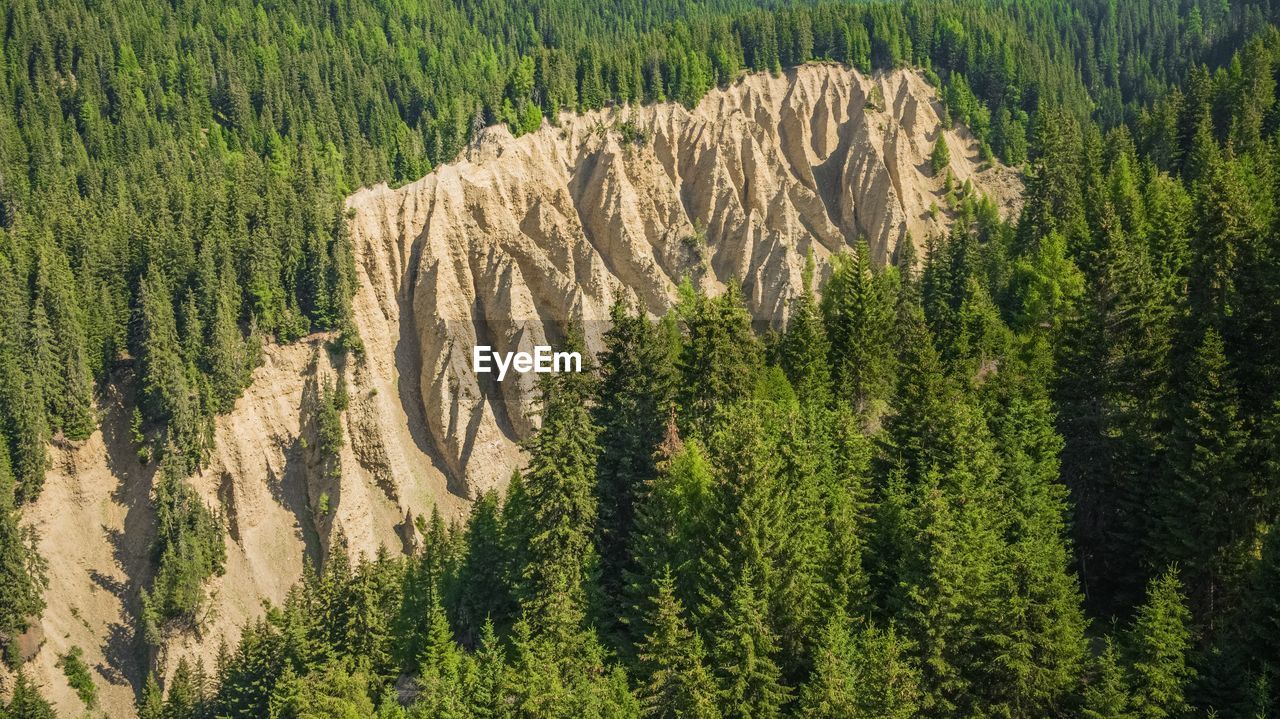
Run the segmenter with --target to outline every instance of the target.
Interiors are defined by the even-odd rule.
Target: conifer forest
[[[148,474],[145,571],[130,588],[130,710],[142,719],[911,719],[1280,719],[1280,1],[1237,0],[0,0],[0,719],[108,716],[98,661],[60,648],[53,677],[38,672],[24,644],[58,591],[39,527],[30,520],[60,453],[106,431],[107,395],[127,386],[124,439]],[[351,306],[359,278],[344,199],[363,186],[408,184],[462,156],[494,124],[519,137],[555,123],[561,114],[669,102],[688,108],[751,72],[779,74],[821,62],[867,74],[918,71],[935,90],[945,125],[967,128],[984,163],[1013,167],[1023,186],[1015,211],[956,189],[948,232],[905,242],[883,259],[857,237],[820,269],[813,257],[779,327],[755,322],[742,286],[710,294],[685,281],[665,314],[617,301],[600,352],[587,352],[580,327],[565,323],[566,344],[584,351],[586,371],[537,376],[538,425],[519,446],[527,460],[504,488],[477,493],[460,514],[423,512],[411,548],[353,552],[340,535],[229,640],[206,632],[214,583],[233,561],[230,513],[192,483],[215,454],[217,425],[241,401],[270,348],[325,337],[324,353],[356,363],[367,348]],[[337,457],[354,393],[341,381],[316,390],[312,455]],[[926,146],[923,172],[941,174],[962,150],[944,139]],[[177,656],[180,642],[210,645],[209,660]]]

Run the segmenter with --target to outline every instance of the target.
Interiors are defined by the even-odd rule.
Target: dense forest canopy
[[[263,343],[331,331],[336,353],[362,351],[348,314],[354,271],[340,198],[362,184],[410,181],[453,157],[488,123],[527,133],[558,114],[629,102],[694,102],[740,75],[825,59],[869,71],[916,65],[938,86],[950,121],[966,123],[987,155],[1027,169],[1023,215],[1007,223],[987,204],[963,197],[953,233],[882,268],[861,244],[836,259],[828,284],[796,300],[783,335],[756,337],[736,288],[716,299],[690,292],[658,323],[620,306],[596,372],[544,382],[542,427],[529,444],[530,464],[503,497],[482,497],[465,527],[428,523],[421,553],[351,564],[341,548],[211,668],[182,664],[163,691],[154,681],[139,689],[141,716],[706,717],[1264,717],[1280,711],[1280,533],[1272,531],[1280,495],[1280,197],[1279,9],[1266,0],[950,0],[883,3],[477,1],[11,0],[0,16],[0,640],[9,643],[41,609],[43,567],[18,513],[40,493],[49,441],[85,439],[96,427],[94,394],[106,381],[132,382],[136,449],[157,464],[155,578],[142,594],[147,642],[194,626],[205,580],[223,569],[223,527],[186,482],[210,449],[213,419],[245,389]],[[7,717],[49,716],[37,690],[19,675]],[[319,422],[332,430],[345,406],[339,388],[324,393]]]

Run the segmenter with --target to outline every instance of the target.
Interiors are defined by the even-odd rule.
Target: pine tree
[[[825,446],[819,447],[820,460],[829,457],[829,465],[819,470],[818,482],[821,522],[825,526],[820,569],[825,612],[840,611],[850,615],[861,615],[870,608],[870,584],[864,563],[871,526],[871,466],[874,444],[861,432],[861,424],[846,405],[817,419],[822,423],[814,428],[814,420],[806,418],[813,432],[826,433]]]
[[[1186,607],[1178,574],[1172,569],[1151,580],[1146,601],[1140,608],[1127,637],[1134,715],[1139,719],[1163,719],[1185,715],[1190,709],[1187,697],[1188,688],[1195,675],[1188,656],[1191,648],[1190,613]]]
[[[635,571],[627,576],[627,594],[629,602],[626,615],[633,643],[641,642],[645,629],[644,614],[661,578],[670,575],[675,596],[685,607],[698,600],[700,585],[699,560],[707,541],[714,480],[703,450],[696,440],[681,442],[673,422],[660,451],[660,472],[637,507],[636,527],[632,535],[629,553],[634,559]]]
[[[1189,269],[1189,298],[1193,314],[1205,322],[1215,318],[1224,319],[1248,310],[1249,299],[1242,295],[1237,285],[1240,264],[1264,230],[1238,163],[1216,158],[1204,171],[1206,179],[1197,185],[1196,213],[1198,220],[1198,230],[1191,245],[1191,265]]]
[[[893,294],[885,273],[871,270],[868,245],[861,241],[856,244],[853,255],[837,255],[832,260],[832,273],[823,291],[822,310],[830,345],[829,363],[835,397],[849,403],[856,412],[875,416],[878,410],[877,404],[885,401],[892,395],[895,367],[893,352],[895,311]]]
[[[907,662],[903,645],[893,630],[882,631],[866,623],[854,635],[847,617],[837,611],[829,620],[817,655],[813,678],[801,690],[798,704],[800,715],[817,719],[904,719],[917,716],[919,695],[918,674]]]
[[[445,576],[449,563],[448,555],[449,549],[446,529],[438,507],[434,507],[420,553],[410,559],[403,575],[400,608],[394,624],[395,644],[402,670],[411,671],[417,668],[430,633],[431,607],[443,602]]]
[[[1152,266],[1148,245],[1111,229],[1102,233],[1080,260],[1086,286],[1079,313],[1065,324],[1057,365],[1061,370],[1054,392],[1059,410],[1059,428],[1066,442],[1062,455],[1062,475],[1072,478],[1072,494],[1076,515],[1074,524],[1082,578],[1094,607],[1108,612],[1139,602],[1142,555],[1131,548],[1142,546],[1149,530],[1149,515],[1143,508],[1145,498],[1158,490],[1150,485],[1159,470],[1159,429],[1156,422],[1169,382],[1173,308],[1165,304]],[[1104,223],[1113,228],[1116,223],[1113,217]]]
[[[399,665],[393,655],[395,638],[392,634],[392,626],[399,608],[399,593],[403,583],[399,563],[390,558],[385,548],[380,548],[375,558],[360,563],[344,589],[342,601],[347,606],[344,632],[336,637],[335,644],[348,654],[360,657],[367,662],[370,673],[376,677],[394,676]]]
[[[507,627],[514,622],[516,612],[514,590],[507,573],[507,556],[505,551],[500,502],[497,493],[491,491],[481,495],[472,506],[464,537],[465,549],[456,582],[458,598],[455,616],[464,645],[475,646],[479,640],[482,628],[486,623]]]
[[[15,505],[15,483],[9,464],[8,448],[0,442],[0,644],[6,644],[25,630],[31,617],[39,615],[44,608],[43,591],[47,585],[46,565],[37,550],[35,531],[30,528],[23,529],[19,522],[19,513]]]
[[[1196,623],[1212,631],[1216,619],[1230,612],[1254,543],[1259,520],[1243,465],[1248,437],[1238,406],[1238,396],[1221,337],[1213,328],[1207,328],[1177,388],[1168,448],[1168,484],[1155,498],[1160,518],[1153,534],[1153,560],[1178,564]]]
[[[940,175],[950,164],[951,158],[950,153],[945,136],[945,132],[940,131],[935,142],[930,158],[931,169],[935,177]]]
[[[830,344],[818,305],[813,296],[813,276],[815,269],[814,257],[811,251],[807,258],[803,276],[802,293],[792,301],[787,325],[780,349],[781,362],[801,402],[808,406],[826,407],[831,401],[831,375],[829,362]]]
[[[417,684],[421,692],[418,705],[426,715],[443,719],[464,719],[467,715],[466,697],[463,679],[463,655],[456,643],[445,612],[437,595],[430,603],[427,610],[428,633],[419,658]]]
[[[504,649],[491,621],[486,621],[481,629],[475,660],[474,679],[465,695],[468,711],[477,719],[503,719],[510,716],[506,678],[506,659]]]
[[[205,599],[204,584],[207,579],[224,571],[226,552],[221,521],[198,496],[182,475],[185,464],[179,452],[169,451],[156,472],[153,490],[153,501],[156,511],[156,534],[152,541],[151,551],[156,567],[150,590],[143,590],[143,620],[148,639],[154,643],[165,625],[173,621],[190,621]]]
[[[1239,637],[1239,642],[1229,649],[1239,661],[1232,668],[1243,668],[1252,682],[1262,688],[1263,698],[1259,700],[1272,711],[1280,710],[1280,649],[1275,640],[1280,628],[1280,533],[1273,529],[1266,536],[1260,559],[1254,566],[1240,619],[1234,635]]]
[[[1031,158],[1023,207],[1018,227],[1017,248],[1020,254],[1034,249],[1038,239],[1056,231],[1066,239],[1068,249],[1074,251],[1087,231],[1085,223],[1085,206],[1082,180],[1084,172],[1080,123],[1065,108],[1057,107],[1035,113],[1033,133],[1036,151]]]
[[[1119,654],[1111,637],[1105,639],[1104,649],[1097,657],[1088,683],[1084,691],[1081,712],[1084,719],[1132,719],[1134,715],[1130,710],[1132,700],[1124,668],[1121,664]]]
[[[528,564],[524,566],[520,594],[521,606],[534,627],[535,634],[554,636],[556,641],[567,641],[583,627],[589,594],[597,566],[593,538],[598,512],[594,488],[598,452],[596,427],[590,415],[591,380],[588,372],[549,375],[540,384],[541,426],[526,446],[532,458],[523,477],[529,505]]]
[[[668,571],[658,580],[645,623],[647,634],[638,648],[638,658],[641,664],[640,677],[647,677],[638,689],[638,695],[646,717],[658,719],[719,719],[721,715],[718,707],[714,679],[704,664],[704,651],[700,635],[690,631],[685,623],[683,606],[675,594],[674,583]]]
[[[992,654],[1003,630],[993,608],[1001,606],[997,571],[1002,550],[996,484],[999,468],[989,434],[977,409],[943,373],[923,318],[915,311],[899,375],[897,413],[887,421],[878,472],[883,486],[878,511],[876,544],[872,551],[878,592],[917,649],[922,673],[922,713],[930,717],[975,710],[989,699],[980,692],[999,683],[984,673],[994,669]]]
[[[47,352],[51,364],[36,367],[47,382],[45,397],[51,422],[55,430],[60,430],[70,439],[85,439],[92,432],[95,422],[92,406],[93,385],[85,334],[83,313],[74,292],[73,279],[64,255],[49,241],[48,248],[38,255],[32,321],[33,354],[39,357]]]
[[[206,700],[206,690],[197,679],[197,672],[184,656],[179,662],[168,684],[167,696],[164,705],[164,716],[168,719],[183,719],[200,716]]]
[[[1086,626],[1079,583],[1071,568],[1072,558],[1066,532],[1067,490],[1059,481],[1059,462],[1062,440],[1054,430],[1051,404],[1041,380],[1021,374],[1010,361],[983,387],[992,439],[1001,463],[1000,492],[1004,526],[1002,533],[1007,546],[999,555],[994,599],[990,607],[991,642],[997,647],[997,660],[991,667],[987,705],[1010,716],[1041,716],[1051,714],[1069,702],[1078,687],[1086,656]]]
[[[23,671],[19,669],[5,716],[14,719],[56,719],[56,714],[49,702],[44,699],[39,690],[29,679]]]
[[[600,556],[600,574],[604,601],[611,606],[622,598],[625,573],[633,569],[627,551],[635,521],[635,504],[644,491],[644,485],[656,476],[655,449],[662,438],[674,400],[674,390],[672,358],[658,328],[640,312],[632,315],[629,306],[619,303],[612,309],[612,326],[604,335],[605,348],[600,357],[600,381],[592,414],[599,429],[599,461],[596,469],[599,515],[596,543]],[[606,609],[602,622],[606,627],[617,614]]]
[[[788,678],[803,675],[820,628],[813,620],[821,610],[819,539],[824,528],[814,511],[820,509],[812,472],[789,446],[797,420],[794,404],[758,401],[738,404],[723,410],[723,422],[712,436],[709,451],[716,478],[706,548],[701,552],[699,598],[695,611],[696,628],[713,634],[726,620],[726,608],[742,573],[749,570],[756,581],[756,595],[767,609],[767,619],[782,641],[783,670]]]
[[[720,683],[719,702],[724,719],[778,719],[790,697],[790,691],[782,682],[781,672],[776,662],[777,638],[768,623],[766,606],[753,585],[758,581],[747,568],[739,577],[729,599],[723,626],[714,637],[712,655],[719,674]]]
[[[153,672],[148,674],[137,708],[139,719],[165,719],[163,694]]]
[[[1030,331],[1040,328],[1050,329],[1074,314],[1076,304],[1084,291],[1084,279],[1076,265],[1067,255],[1066,238],[1059,233],[1053,232],[1040,239],[1035,249],[1015,262],[1010,282],[1009,301],[1014,308],[1014,317],[1011,323],[1017,330]]]
[[[736,282],[731,281],[725,293],[715,299],[699,295],[692,298],[684,309],[682,318],[686,336],[678,361],[681,385],[678,394],[681,411],[682,429],[692,429],[694,433],[705,435],[711,431],[711,426],[720,410],[749,395],[754,384],[760,358],[758,342],[751,330],[751,321]]]
[[[348,660],[333,660],[315,667],[303,675],[299,675],[290,667],[285,670],[271,697],[270,717],[281,719],[305,719],[309,717],[368,717],[374,714],[374,706],[369,694],[370,684],[368,673],[358,663]]]

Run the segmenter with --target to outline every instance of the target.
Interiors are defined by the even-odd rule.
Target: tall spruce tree
[[[1227,635],[1234,645],[1229,647],[1230,669],[1245,671],[1250,684],[1260,688],[1258,702],[1266,712],[1280,710],[1280,649],[1275,640],[1280,628],[1280,532],[1272,529],[1265,539],[1260,559],[1253,567],[1242,612],[1233,632]]]
[[[1153,271],[1147,244],[1114,230],[1115,219],[1110,220],[1080,261],[1086,288],[1079,312],[1065,326],[1057,364],[1061,369],[1054,392],[1059,408],[1059,426],[1066,443],[1062,455],[1063,475],[1069,478],[1075,509],[1075,530],[1082,578],[1095,609],[1108,612],[1138,603],[1141,594],[1141,555],[1131,547],[1142,546],[1149,530],[1148,516],[1141,506],[1152,492],[1151,479],[1159,475],[1159,405],[1169,383],[1173,308],[1165,304]]]
[[[715,682],[705,663],[705,652],[700,635],[691,631],[686,624],[683,605],[676,596],[674,583],[668,571],[656,583],[656,593],[650,600],[650,609],[644,621],[646,634],[638,649],[637,655],[640,663],[638,696],[645,716],[655,719],[721,719]]]
[[[44,608],[43,591],[47,585],[46,565],[37,550],[34,530],[22,527],[19,522],[20,516],[15,504],[16,488],[9,461],[8,448],[0,445],[0,645],[7,645],[26,629],[30,618],[39,615]]]
[[[418,667],[431,633],[432,607],[443,602],[444,588],[450,563],[450,547],[444,522],[437,507],[433,508],[420,552],[415,556],[409,558],[402,578],[401,603],[393,627],[397,639],[398,659],[403,670],[410,671]]]
[[[712,654],[720,682],[719,700],[722,716],[726,719],[776,719],[782,716],[784,707],[790,698],[790,691],[782,682],[781,672],[776,660],[777,636],[769,624],[767,608],[755,585],[758,581],[748,567],[738,576],[727,605],[723,623],[714,636]]]
[[[607,607],[618,603],[622,598],[626,573],[633,570],[627,551],[635,521],[635,504],[644,491],[645,484],[656,477],[655,452],[664,435],[669,414],[674,408],[674,370],[671,356],[658,328],[640,310],[633,315],[627,305],[619,303],[612,310],[612,325],[604,337],[605,346],[600,358],[600,379],[592,414],[598,428],[599,462],[596,469],[599,516],[595,538],[600,557],[601,588],[605,605],[601,620],[606,625],[618,614]]]
[[[680,387],[677,394],[681,410],[681,426],[704,436],[711,431],[712,423],[723,408],[749,396],[754,386],[760,362],[759,343],[751,329],[751,318],[744,305],[741,291],[736,282],[731,281],[727,290],[716,298],[698,294],[686,299],[682,312],[682,321],[685,337],[677,365],[680,376]]]
[[[1221,337],[1212,327],[1207,327],[1177,387],[1167,448],[1167,484],[1153,500],[1160,519],[1152,535],[1154,561],[1178,564],[1195,623],[1212,633],[1215,623],[1232,611],[1256,537],[1259,515],[1246,470],[1247,432],[1241,417],[1236,386]]]
[[[1104,641],[1103,649],[1095,659],[1082,696],[1081,716],[1085,719],[1132,719],[1134,715],[1131,710],[1132,700],[1127,676],[1113,638],[1107,637]]]
[[[592,378],[588,372],[547,375],[539,385],[541,426],[526,445],[531,457],[523,477],[529,505],[528,564],[523,569],[519,594],[520,603],[537,636],[547,633],[564,642],[583,629],[589,599],[598,565],[593,539],[599,510],[594,489],[598,453],[597,428],[591,416]],[[568,347],[582,349],[571,334]]]
[[[991,667],[987,705],[1008,716],[1035,717],[1055,714],[1070,704],[1077,690],[1087,655],[1085,632],[1087,625],[1078,581],[1071,567],[1072,560],[1066,524],[1066,487],[1060,483],[1058,458],[1063,442],[1054,429],[1051,403],[1041,380],[1027,375],[1009,360],[995,376],[987,380],[983,390],[989,425],[1000,464],[999,502],[1004,506],[1002,534],[1006,547],[999,553],[994,602],[990,605],[992,634],[988,639],[997,649],[997,659]]]
[[[872,270],[866,241],[858,241],[852,255],[838,255],[833,258],[831,275],[823,291],[821,307],[830,344],[829,363],[835,397],[848,403],[857,412],[874,416],[892,393],[896,361],[893,350],[895,313],[892,287],[885,272]]]
[[[637,643],[643,638],[646,624],[643,619],[650,597],[654,596],[659,581],[666,576],[671,576],[674,596],[686,607],[697,606],[703,579],[700,561],[709,539],[714,480],[703,450],[697,440],[680,441],[673,422],[660,450],[659,473],[638,505],[635,531],[632,535],[629,553],[633,558],[635,569],[627,578],[628,605],[624,615],[630,625],[630,640]]]
[[[491,490],[481,495],[472,506],[464,537],[465,547],[457,578],[455,619],[465,645],[475,647],[480,640],[482,628],[487,624],[508,627],[514,622],[516,613],[514,590],[508,575],[499,496]]]
[[[8,719],[56,719],[56,714],[52,706],[41,694],[38,687],[32,682],[25,672],[20,669],[17,674],[9,702],[4,715]]]
[[[807,406],[825,407],[831,400],[831,374],[829,362],[830,344],[819,308],[814,298],[813,278],[815,270],[815,261],[812,252],[807,257],[803,277],[801,294],[792,300],[786,330],[780,347],[781,363],[800,401]]]
[[[817,719],[904,719],[917,716],[919,699],[918,672],[908,661],[905,647],[893,629],[881,630],[865,622],[855,631],[844,613],[836,612],[829,618],[818,652],[813,676],[800,692],[797,705],[800,715]]]
[[[1131,674],[1134,715],[1140,719],[1164,719],[1183,716],[1190,710],[1187,691],[1196,674],[1189,657],[1192,640],[1189,624],[1191,617],[1183,596],[1181,583],[1176,571],[1168,570],[1151,581],[1145,603],[1140,607],[1127,636],[1127,651]]]

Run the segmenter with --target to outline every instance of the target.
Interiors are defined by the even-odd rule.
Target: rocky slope
[[[688,276],[712,293],[735,278],[744,282],[748,304],[756,318],[780,324],[798,287],[805,256],[812,251],[820,261],[865,237],[877,261],[888,261],[909,236],[919,243],[945,225],[943,180],[933,174],[928,158],[941,132],[948,136],[952,175],[1010,208],[1021,190],[1016,174],[1006,168],[981,169],[975,144],[964,128],[941,129],[935,92],[920,75],[906,70],[869,77],[835,65],[810,65],[778,76],[755,75],[708,95],[692,112],[672,103],[559,117],[559,124],[516,139],[501,128],[490,128],[464,158],[398,190],[379,185],[348,198],[360,283],[355,307],[363,335],[373,348],[372,373],[383,378],[399,373],[402,399],[424,418],[431,444],[457,491],[470,496],[503,483],[520,461],[513,444],[533,427],[527,381],[491,382],[470,372],[470,351],[479,342],[506,352],[555,341],[569,319],[583,321],[590,342],[617,294],[625,292],[654,314],[665,311],[681,278]]]
[[[528,383],[479,381],[470,371],[470,348],[477,342],[504,350],[558,341],[568,319],[582,320],[592,342],[614,298],[624,292],[655,314],[665,310],[683,276],[714,292],[736,278],[744,281],[750,309],[763,321],[782,322],[808,252],[823,260],[863,236],[883,262],[910,236],[918,242],[947,222],[945,211],[932,218],[930,205],[944,206],[941,179],[932,176],[927,158],[941,130],[934,93],[920,76],[906,71],[868,77],[839,67],[814,65],[779,76],[751,76],[708,95],[694,111],[667,104],[570,116],[520,139],[491,127],[463,158],[408,186],[364,189],[348,199],[359,281],[354,314],[366,351],[339,363],[320,336],[289,346],[268,346],[251,386],[219,424],[211,463],[192,483],[227,520],[227,573],[209,584],[211,599],[200,633],[173,637],[157,661],[166,675],[184,655],[212,662],[221,639],[234,644],[244,623],[261,615],[263,601],[279,602],[301,574],[305,557],[317,561],[340,533],[356,555],[411,547],[414,521],[438,507],[448,519],[461,519],[470,496],[502,484],[522,460],[516,442],[534,427]],[[128,439],[131,385],[125,372],[101,400],[102,429],[85,442],[53,446],[45,493],[23,516],[42,535],[40,550],[50,565],[48,608],[29,638],[33,675],[64,716],[79,716],[84,710],[55,663],[59,655],[78,645],[95,675],[103,716],[128,717],[145,673],[134,626],[140,588],[148,581],[152,466],[140,463]],[[317,387],[342,376],[350,394],[337,479],[323,469],[309,419]],[[1012,170],[979,168],[975,143],[959,128],[946,130],[953,174],[1012,209],[1021,188]]]

